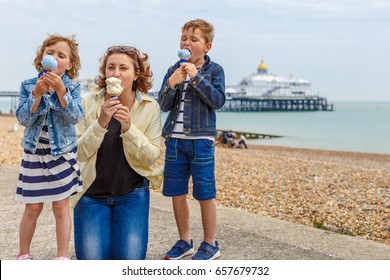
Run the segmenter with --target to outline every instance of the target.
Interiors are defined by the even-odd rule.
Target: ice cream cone
[[[114,96],[120,96],[121,92],[122,94],[123,89],[121,85],[121,80],[118,79],[114,77],[111,77],[106,79],[106,89],[107,93],[113,97]]]
[[[42,67],[43,74],[44,73],[49,72],[56,68],[58,64],[56,59],[51,55],[45,55],[42,59],[41,63]]]

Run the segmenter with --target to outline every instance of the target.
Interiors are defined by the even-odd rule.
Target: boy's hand
[[[191,63],[182,63],[182,67],[184,64],[184,68],[187,74],[189,75],[190,79],[194,79],[198,71],[196,68],[195,64]]]
[[[182,83],[186,78],[187,73],[185,69],[185,63],[181,63],[183,64],[178,68],[175,71],[170,77],[168,80],[168,82],[171,88],[173,88],[178,84]]]

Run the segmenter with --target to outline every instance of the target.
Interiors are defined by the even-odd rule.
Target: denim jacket
[[[41,130],[47,117],[47,123],[51,149],[51,154],[54,156],[69,152],[75,148],[77,144],[77,139],[74,125],[83,117],[83,110],[81,104],[80,84],[76,81],[70,79],[65,73],[62,77],[63,83],[67,90],[64,98],[67,104],[65,109],[62,108],[56,92],[50,95],[48,94],[43,94],[40,104],[36,113],[31,113],[32,108],[37,101],[37,99],[32,93],[35,87],[37,81],[41,75],[37,77],[23,81],[21,85],[19,104],[16,112],[16,116],[19,123],[25,127],[23,137],[21,143],[22,147],[31,152],[35,153]]]
[[[186,90],[184,108],[184,122],[183,124],[184,134],[188,136],[210,136],[214,137],[216,134],[216,114],[215,110],[219,109],[225,104],[225,80],[224,71],[222,67],[216,63],[212,62],[206,54],[204,64],[193,79],[189,82]],[[165,139],[169,139],[172,134],[179,112],[181,96],[184,86],[184,82],[178,85],[173,89],[169,87],[168,82],[169,78],[180,65],[180,62],[178,62],[169,68],[163,80],[163,83],[158,96],[158,101],[162,111],[166,112],[170,111],[162,130],[162,135]]]

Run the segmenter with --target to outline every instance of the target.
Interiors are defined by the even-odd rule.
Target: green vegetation
[[[316,217],[315,216],[311,216],[311,222],[313,223],[313,227],[324,230],[346,235],[353,236],[365,236],[370,234],[373,230],[371,223],[366,225],[362,224],[358,224],[352,227],[353,228],[344,225],[346,224],[342,221],[338,221],[336,222],[336,226],[333,227],[325,225],[325,219]]]

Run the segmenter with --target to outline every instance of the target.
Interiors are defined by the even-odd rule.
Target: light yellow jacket
[[[134,104],[131,110],[131,116],[132,124],[129,130],[121,134],[125,156],[130,166],[139,174],[149,180],[149,187],[153,189],[159,188],[161,184],[163,171],[162,169],[154,170],[151,167],[160,157],[162,150],[162,140],[161,133],[162,129],[160,108],[156,100],[147,95],[137,92]],[[76,131],[78,139],[78,151],[77,149],[78,162],[81,172],[83,184],[83,191],[70,197],[71,205],[73,208],[79,199],[90,186],[96,178],[96,168],[97,152],[101,145],[107,130],[101,127],[97,121],[100,114],[101,106],[104,101],[104,97],[105,89],[93,91],[83,96],[82,103],[84,110],[84,117],[76,126]]]

